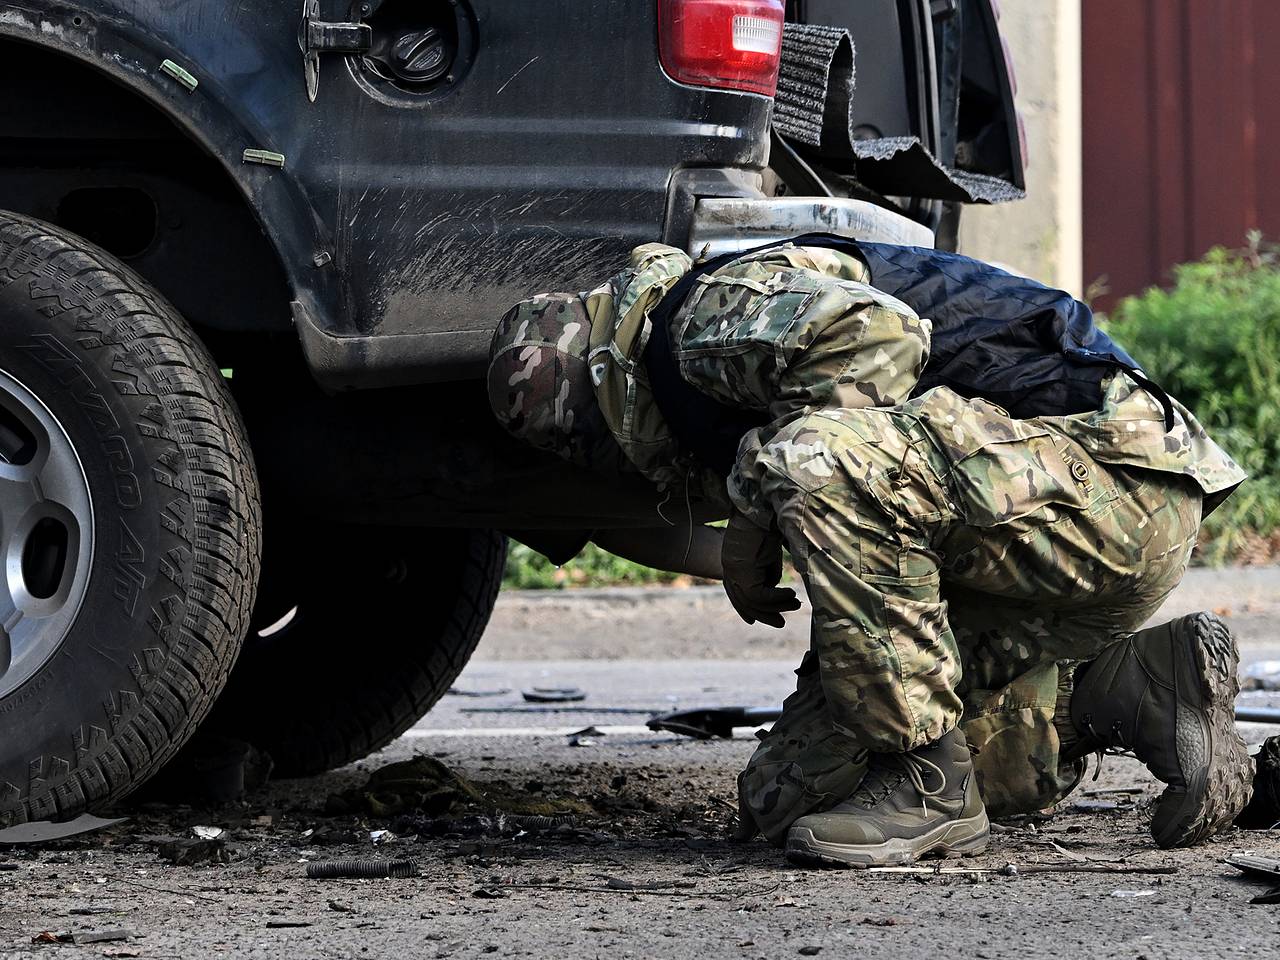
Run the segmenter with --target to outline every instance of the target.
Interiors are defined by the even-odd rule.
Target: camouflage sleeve
[[[929,355],[931,324],[904,304],[869,285],[815,270],[770,262],[743,261],[702,280],[675,319],[681,373],[695,386],[725,403],[767,410],[775,424],[806,410],[896,405],[908,399]],[[772,473],[784,468],[766,440],[770,429],[749,433],[740,447],[738,463],[729,479],[729,492],[738,510],[763,527],[771,523],[767,491]]]
[[[694,386],[727,404],[767,410],[772,419],[787,418],[805,410],[893,405],[906,400],[917,381],[929,354],[931,326],[903,303],[864,283],[832,277],[814,270],[751,261],[739,263],[700,280],[674,321],[673,340],[682,375]]]

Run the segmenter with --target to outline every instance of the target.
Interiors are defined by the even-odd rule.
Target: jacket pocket
[[[967,521],[974,526],[985,527],[1001,525],[1044,509],[1056,507],[1071,510],[1088,510],[1115,494],[1095,463],[1076,446],[1044,430],[1029,429],[1023,423],[1020,437],[997,441],[990,440],[955,463],[952,470],[952,486]]]

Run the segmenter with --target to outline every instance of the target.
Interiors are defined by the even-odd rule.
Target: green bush
[[[1175,267],[1171,289],[1153,289],[1122,301],[1104,324],[1109,333],[1131,353],[1155,381],[1195,413],[1216,440],[1249,472],[1251,478],[1206,520],[1199,555],[1202,562],[1215,563],[1238,559],[1271,560],[1280,532],[1280,249],[1251,234],[1244,250],[1213,249],[1202,260]]]
[[[512,540],[506,562],[504,587],[514,589],[553,589],[574,587],[633,586],[694,582],[687,576],[653,569],[617,557],[590,543],[580,554],[562,567],[557,567],[535,550]]]

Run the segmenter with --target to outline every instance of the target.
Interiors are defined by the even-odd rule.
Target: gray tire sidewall
[[[164,740],[186,725],[206,679],[190,668],[202,663],[215,672],[228,651],[190,649],[199,643],[183,625],[188,615],[188,590],[193,579],[197,528],[196,505],[184,451],[145,363],[111,338],[109,318],[97,317],[71,293],[38,289],[34,279],[24,275],[9,283],[0,275],[0,366],[38,396],[58,419],[76,448],[91,491],[95,546],[87,586],[75,621],[55,654],[21,686],[0,702],[0,821],[53,818],[96,798],[120,796],[150,771],[133,769],[139,758],[154,760],[170,751]]]

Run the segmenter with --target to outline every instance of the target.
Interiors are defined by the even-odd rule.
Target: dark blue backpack
[[[912,396],[943,385],[966,397],[979,397],[1000,405],[1015,417],[1057,416],[1096,410],[1102,402],[1101,380],[1117,369],[1124,369],[1164,405],[1167,428],[1172,428],[1173,408],[1166,393],[1147,379],[1133,359],[1096,326],[1090,308],[1066,293],[959,254],[925,248],[861,242],[830,234],[813,233],[714,258],[686,274],[651,312],[652,330],[645,352],[645,363],[656,403],[681,447],[708,467],[728,475],[743,434],[767,421],[764,411],[725,406],[683,380],[672,354],[670,322],[699,276],[718,270],[746,254],[790,243],[834,249],[859,258],[868,265],[872,285],[904,302],[933,325],[931,354]]]

